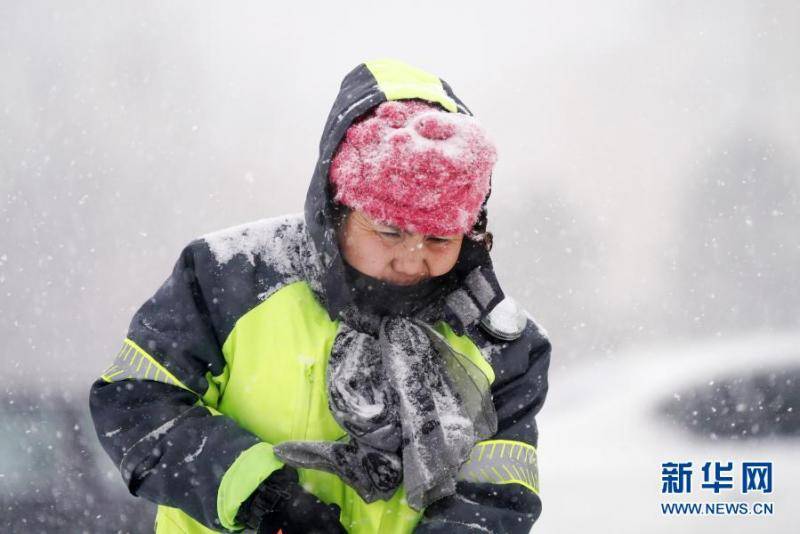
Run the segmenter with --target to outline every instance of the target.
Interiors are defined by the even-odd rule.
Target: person
[[[386,59],[362,63],[345,76],[325,126],[303,214],[257,221],[205,235],[186,245],[165,283],[136,311],[119,354],[91,387],[90,407],[98,438],[132,494],[158,504],[155,530],[159,533],[233,532],[246,529],[263,533],[349,532],[353,533],[528,532],[541,513],[536,452],[538,433],[535,418],[545,400],[551,344],[544,330],[503,293],[492,267],[486,207],[497,149],[445,80],[403,62]]]

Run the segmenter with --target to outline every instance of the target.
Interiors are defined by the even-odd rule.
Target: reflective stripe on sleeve
[[[538,470],[536,448],[524,442],[507,440],[489,440],[478,443],[473,447],[469,459],[462,467],[456,479],[474,482],[500,484],[517,483],[522,485],[537,494],[539,493]]]
[[[182,387],[188,389],[176,378],[151,356],[139,347],[136,343],[129,339],[125,339],[122,347],[116,356],[112,364],[102,373],[101,377],[108,382],[114,382],[132,378],[152,380]]]

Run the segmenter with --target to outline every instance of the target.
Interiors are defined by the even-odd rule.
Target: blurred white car
[[[539,419],[540,434],[539,453],[543,513],[533,531],[549,533],[662,533],[796,533],[800,524],[800,433],[800,334],[755,334],[747,336],[593,356],[590,360],[567,367],[560,364],[556,346],[550,375],[550,393]],[[707,462],[773,462],[774,485],[772,494],[742,493],[740,486],[717,493],[699,489],[702,479],[701,465]],[[774,502],[774,515],[720,516],[663,515],[659,503],[672,501],[697,502]],[[693,492],[680,496],[662,494],[662,462],[693,462]]]

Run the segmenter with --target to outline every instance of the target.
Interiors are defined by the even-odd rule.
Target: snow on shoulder
[[[319,261],[312,241],[307,237],[303,214],[292,214],[278,217],[262,219],[203,235],[200,239],[206,242],[218,265],[226,264],[239,255],[252,266],[267,265],[274,273],[291,278],[304,278],[310,282],[315,281],[320,270]]]

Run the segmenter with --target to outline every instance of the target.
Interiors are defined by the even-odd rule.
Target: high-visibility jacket
[[[327,409],[326,365],[339,325],[337,312],[342,303],[341,259],[331,233],[330,200],[324,180],[332,152],[348,123],[366,110],[386,99],[415,97],[438,102],[451,111],[467,112],[444,82],[396,61],[365,63],[348,75],[326,126],[318,164],[307,198],[305,215],[257,221],[204,236],[186,245],[166,282],[137,310],[118,355],[92,386],[90,404],[96,430],[103,447],[118,466],[131,493],[157,503],[156,533],[195,533],[242,530],[235,520],[240,504],[282,463],[273,453],[273,446],[286,440],[336,440],[348,438]],[[538,434],[534,417],[546,397],[550,344],[545,332],[528,316],[502,317],[490,315],[459,336],[445,321],[434,325],[452,347],[474,362],[490,379],[499,428],[493,439],[477,444],[459,474],[458,493],[435,503],[420,513],[407,506],[402,486],[390,500],[366,503],[335,475],[312,469],[298,469],[302,486],[326,503],[336,503],[341,509],[340,522],[351,533],[438,532],[450,527],[459,532],[527,532],[540,513],[536,448]]]

